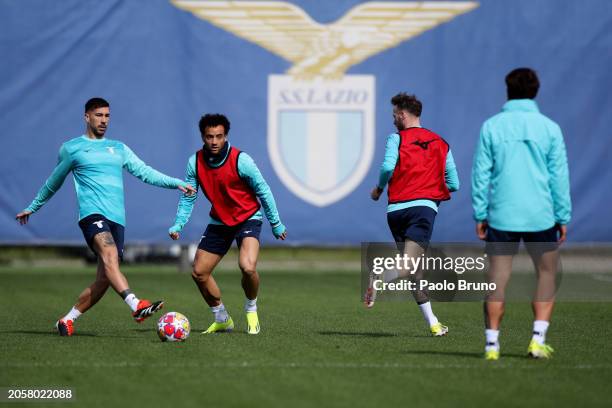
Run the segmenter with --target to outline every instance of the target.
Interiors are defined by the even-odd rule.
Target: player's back
[[[484,123],[481,135],[491,154],[492,168],[491,186],[489,206],[489,222],[495,228],[512,231],[536,231],[552,227],[554,223],[553,200],[550,183],[553,152],[563,143],[561,131],[557,124],[539,112],[536,103],[531,100],[511,100],[504,105],[504,110]]]

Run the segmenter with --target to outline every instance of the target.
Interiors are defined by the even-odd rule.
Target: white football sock
[[[68,320],[76,321],[77,318],[82,314],[77,308],[73,306],[72,308],[61,320],[67,321]]]
[[[548,321],[540,320],[535,320],[533,326],[533,335],[532,339],[536,341],[536,342],[540,344],[544,344],[545,342],[546,333],[549,326],[549,322]]]
[[[499,330],[486,329],[485,332],[486,342],[485,351],[489,351],[493,350],[495,351],[499,351],[499,347],[500,348],[498,339],[499,337]]]
[[[133,312],[137,310],[138,306],[138,303],[141,301],[132,293],[130,293],[130,294],[126,296],[124,300],[126,304],[130,307]]]
[[[216,322],[222,323],[226,322],[229,318],[229,316],[222,302],[217,306],[215,306],[210,308],[214,316]]]
[[[428,300],[428,302],[418,305],[426,321],[430,327],[438,323],[439,322],[437,318],[433,313],[431,306],[431,304]]]
[[[253,299],[252,300],[247,298],[245,302],[245,311],[248,312],[256,312],[257,310],[257,306],[256,301],[257,303],[257,298]]]

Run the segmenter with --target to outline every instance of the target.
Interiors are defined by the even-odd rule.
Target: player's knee
[[[192,279],[196,280],[200,280],[201,274],[199,270],[195,268],[193,268],[191,273]]]
[[[242,261],[239,266],[243,274],[251,276],[252,275],[256,275],[257,273],[256,268],[256,264],[253,262],[246,262],[242,263]]]
[[[205,282],[208,278],[210,276],[210,272],[207,269],[199,267],[195,265],[194,266],[192,270],[192,278],[201,282]]]
[[[556,266],[548,266],[544,267],[539,267],[537,270],[537,275],[538,279],[546,279],[555,278],[556,276],[557,270]]]

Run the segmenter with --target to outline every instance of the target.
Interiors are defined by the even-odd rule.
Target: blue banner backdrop
[[[389,98],[401,90],[414,93],[424,102],[422,125],[439,133],[450,143],[462,183],[460,191],[441,207],[434,234],[435,241],[474,240],[470,192],[470,171],[481,122],[499,111],[505,100],[504,75],[518,65],[536,68],[542,84],[537,101],[542,111],[562,126],[568,151],[574,212],[568,235],[571,241],[612,241],[609,182],[612,178],[610,128],[612,113],[612,1],[533,0],[458,2],[362,2],[347,0],[328,2],[297,0],[289,2],[124,1],[66,0],[57,2],[0,0],[0,117],[3,158],[0,162],[0,243],[81,243],[73,181],[69,176],[61,190],[22,228],[13,220],[16,213],[27,206],[53,169],[61,143],[83,133],[83,104],[91,96],[102,96],[111,102],[112,119],[107,137],[123,141],[146,162],[164,173],[183,178],[188,157],[202,145],[196,122],[204,112],[224,112],[232,122],[230,141],[253,157],[272,189],[292,244],[351,244],[392,239],[386,225],[385,202],[371,202],[368,191],[375,185],[387,135],[393,130]],[[178,192],[149,187],[125,172],[127,242],[168,242],[167,229],[174,221]],[[209,203],[201,195],[183,237],[188,241],[198,240],[208,220]],[[262,235],[265,242],[274,240],[266,226]]]

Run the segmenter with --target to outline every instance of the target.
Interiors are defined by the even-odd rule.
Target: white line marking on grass
[[[602,274],[593,274],[592,277],[595,280],[612,283],[612,276],[610,276]]]
[[[530,365],[508,363],[496,362],[487,362],[483,361],[479,364],[452,364],[441,363],[437,364],[417,363],[310,363],[265,363],[237,362],[201,364],[197,363],[183,363],[159,362],[151,363],[122,361],[112,362],[99,362],[91,363],[74,361],[69,363],[64,362],[48,361],[13,363],[1,363],[0,367],[5,368],[58,368],[62,367],[69,368],[248,368],[309,369],[313,368],[322,369],[362,369],[366,368],[379,369],[480,369],[484,368],[505,369],[536,369],[547,368],[549,364],[543,365],[538,362],[532,361]],[[551,368],[574,370],[589,370],[612,369],[612,364],[596,364],[558,365],[554,364]]]

